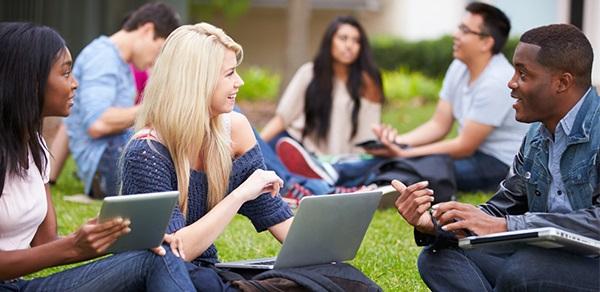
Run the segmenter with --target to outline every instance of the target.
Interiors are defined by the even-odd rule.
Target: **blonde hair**
[[[157,59],[145,90],[143,102],[135,124],[137,130],[147,127],[153,128],[158,132],[161,141],[169,151],[175,168],[179,193],[179,206],[185,216],[188,212],[188,196],[191,162],[199,158],[206,173],[208,184],[208,209],[213,208],[224,196],[227,191],[232,164],[232,155],[229,143],[230,139],[224,128],[221,116],[211,114],[210,104],[221,70],[226,50],[235,51],[238,66],[243,57],[242,47],[220,29],[208,23],[200,23],[193,25],[183,25],[172,32],[168,37]]]

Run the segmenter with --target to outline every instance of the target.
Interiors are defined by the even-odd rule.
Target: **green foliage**
[[[441,79],[433,79],[420,72],[410,72],[406,69],[402,68],[394,71],[383,71],[383,77],[385,96],[391,101],[401,100],[406,101],[414,99],[416,97],[427,102],[433,102],[437,101],[439,91],[441,87]],[[250,101],[276,101],[278,96],[278,92],[281,81],[281,76],[259,67],[251,67],[240,71],[240,75],[244,81],[244,85],[240,89],[238,96],[239,100]]]
[[[451,36],[444,36],[438,39],[412,42],[398,38],[384,37],[377,37],[372,39],[371,44],[375,60],[379,67],[386,70],[395,70],[399,68],[404,68],[409,71],[416,71],[421,72],[427,76],[435,78],[442,78],[453,59],[452,50],[453,40]],[[516,38],[510,38],[504,48],[503,52],[511,61],[518,39]]]
[[[374,38],[372,41],[373,54],[376,62],[380,68],[387,70],[395,70],[399,68],[405,68],[410,71],[418,71],[428,76],[434,77],[438,78],[442,76],[452,60],[452,37],[446,36],[439,39],[411,42],[398,38],[382,37]]]
[[[412,100],[410,101],[395,101],[385,105],[382,115],[382,121],[393,126],[399,133],[405,133],[418,127],[432,117],[438,103],[426,103],[422,104]],[[454,123],[453,127],[446,137],[446,139],[450,139],[456,137],[458,133],[458,127],[457,123]],[[474,197],[476,198],[467,202],[473,203],[480,197]]]
[[[517,37],[513,37],[508,40],[502,51],[503,53],[512,64],[512,58],[514,54],[515,49],[519,42],[519,38]]]
[[[491,196],[491,193],[479,191],[474,193],[469,193],[461,192],[457,195],[459,196],[461,202],[477,205],[487,201]]]
[[[241,100],[250,100],[248,101],[265,100],[276,101],[279,87],[280,86],[281,78],[278,74],[269,72],[268,70],[257,67],[251,67],[241,71],[240,74],[244,81],[244,85],[240,89],[238,96]]]
[[[433,79],[426,76],[420,72],[409,72],[406,68],[401,68],[394,71],[383,71],[383,79],[385,95],[390,101],[404,100],[405,101],[411,100],[416,97],[421,98],[428,102],[433,102],[437,101],[440,88],[441,88],[441,79]]]
[[[434,103],[428,103],[420,105],[412,102],[402,101],[394,101],[385,104],[382,113],[382,121],[393,126],[400,133],[405,133],[417,127],[426,121],[432,116],[436,106]]]
[[[229,21],[233,21],[246,12],[250,6],[250,0],[189,0],[188,4],[190,19],[198,19],[204,21],[211,21],[217,16],[221,16]]]

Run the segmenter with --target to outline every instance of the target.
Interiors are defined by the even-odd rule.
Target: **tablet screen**
[[[160,245],[169,222],[173,208],[177,202],[179,193],[176,191],[165,192],[107,197],[104,200],[99,217],[100,222],[119,216],[130,221],[131,232],[122,236],[112,245],[108,249],[109,252],[117,252],[152,248]]]

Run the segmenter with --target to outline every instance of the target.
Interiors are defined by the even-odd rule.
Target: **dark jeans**
[[[300,181],[300,184],[317,194],[328,194],[335,190],[323,180],[317,179],[311,179],[290,173],[281,162],[274,151],[277,141],[285,136],[293,139],[285,130],[267,143],[263,140],[258,138],[262,150],[263,144],[267,144],[268,149],[262,151],[266,163],[268,168],[273,170],[286,181],[285,176],[290,181],[296,182]],[[379,158],[365,159],[361,159],[340,161],[332,164],[333,168],[337,171],[339,177],[335,184],[336,186],[353,187],[358,186],[363,184],[371,178],[372,174],[371,170],[375,165],[384,160]]]
[[[223,277],[221,277],[220,271],[213,266],[215,265],[197,265],[186,261],[186,265],[191,279],[194,284],[197,291],[204,291],[208,292],[217,291],[226,291],[230,292],[238,290],[231,286],[231,284]]]
[[[285,131],[283,131],[271,139],[270,141],[266,142],[263,139],[263,142],[267,143],[271,149],[271,150],[275,151],[277,142],[282,138],[287,137],[291,138],[297,141],[296,139],[291,137],[288,132],[284,130]],[[302,144],[299,140],[298,142],[301,144]]]
[[[590,258],[559,250],[541,248],[529,246],[521,246],[517,249],[485,248],[466,250],[455,247],[435,249],[428,247],[424,248],[418,259],[419,272],[423,280],[432,291],[597,291],[600,287],[600,257]]]
[[[458,191],[475,191],[479,190],[488,191],[492,191],[497,189],[499,184],[507,175],[509,170],[509,166],[492,156],[476,151],[472,156],[454,161],[454,167]],[[342,162],[333,164],[334,168],[338,171],[339,179],[335,184],[341,186],[357,186],[369,180],[372,168],[380,162],[384,160],[383,158],[375,158],[356,162]],[[278,140],[284,137],[290,137],[288,133],[284,131],[267,143],[273,150]],[[267,162],[267,167],[269,167],[269,163],[265,154],[265,159]]]
[[[271,145],[263,140],[259,135],[257,131],[253,128],[254,133],[264,158],[267,169],[275,171],[278,176],[284,180],[284,188],[281,190],[286,190],[285,186],[289,186],[292,184],[297,183],[309,190],[312,194],[319,195],[332,193],[334,191],[334,187],[322,179],[317,179],[309,178],[291,173],[283,164],[275,152],[274,153],[275,144]],[[271,141],[276,141],[288,134],[288,133],[283,131],[284,135],[280,135]]]
[[[381,162],[387,159],[384,158],[374,157],[369,159],[358,159],[350,161],[343,161],[335,163],[332,165],[338,173],[339,177],[338,181],[336,183],[337,186],[353,187],[362,185],[374,178],[375,175],[372,169]]]
[[[0,291],[108,291],[112,292],[125,291],[195,291],[184,263],[180,258],[175,257],[168,247],[165,247],[167,254],[161,257],[149,251],[136,251],[121,253],[74,268],[42,278],[38,278],[31,280],[17,280],[10,283],[0,283]]]
[[[128,138],[123,136],[114,136],[108,143],[108,144],[102,155],[96,170],[92,184],[91,192],[90,196],[97,199],[101,199],[107,196],[113,196],[118,195],[119,189],[120,168],[119,163],[121,155],[128,141]]]
[[[507,175],[509,170],[509,166],[492,156],[476,151],[472,156],[454,161],[455,176],[458,190],[463,191],[475,191],[479,190],[488,191],[493,191],[497,189],[500,183]]]

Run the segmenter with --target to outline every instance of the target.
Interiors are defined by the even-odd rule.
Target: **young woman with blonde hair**
[[[278,241],[283,241],[291,224],[292,212],[278,195],[282,181],[273,171],[264,171],[264,162],[248,120],[241,114],[233,112],[236,95],[243,82],[235,70],[243,58],[242,48],[220,29],[204,22],[194,25],[184,25],[174,31],[167,39],[154,67],[146,88],[144,99],[136,124],[137,132],[124,151],[122,169],[123,184],[122,192],[126,194],[173,190],[180,190],[179,203],[174,212],[168,230],[184,242],[182,252],[185,259],[196,264],[190,268],[202,271],[200,280],[194,279],[198,289],[215,290],[225,290],[229,286],[217,274],[213,264],[217,262],[217,251],[213,243],[237,212],[248,217],[258,231],[269,230]]]

